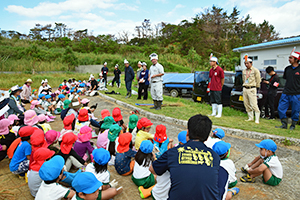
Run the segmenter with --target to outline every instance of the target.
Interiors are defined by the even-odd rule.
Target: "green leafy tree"
[[[195,49],[193,48],[195,47],[191,47],[189,51],[188,52],[187,58],[189,63],[189,65],[191,69],[191,73],[195,73],[194,72],[197,66],[198,67],[201,63],[202,57],[198,55]]]
[[[78,59],[74,53],[71,47],[67,46],[63,55],[63,61],[68,64],[68,70],[70,71],[74,69],[74,66],[76,66],[78,62]]]

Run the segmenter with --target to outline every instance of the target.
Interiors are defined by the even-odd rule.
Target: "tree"
[[[195,47],[191,47],[189,51],[188,52],[187,58],[191,69],[191,73],[195,73],[194,72],[196,68],[197,67],[201,64],[201,60],[202,60],[201,56],[199,56],[194,48]]]
[[[78,64],[78,59],[75,55],[71,47],[67,46],[63,55],[63,61],[68,64],[68,71],[71,71],[72,68]]]

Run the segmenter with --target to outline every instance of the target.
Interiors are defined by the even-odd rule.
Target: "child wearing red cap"
[[[135,161],[131,159],[134,158],[136,154],[136,152],[131,149],[130,146],[131,141],[132,137],[131,133],[127,132],[127,133],[122,134],[119,136],[117,150],[115,160],[115,168],[117,172],[121,175],[125,176],[130,175],[133,171]]]
[[[29,171],[31,168],[31,167],[33,160],[33,156],[36,150],[42,147],[43,147],[47,148],[48,146],[48,145],[44,137],[44,133],[41,129],[35,128],[34,132],[32,133],[30,142],[32,151],[31,153],[29,167]]]
[[[116,123],[121,127],[122,127],[124,133],[125,131],[126,133],[126,128],[127,128],[123,120],[123,116],[122,116],[120,108],[116,107],[115,107],[112,112],[112,115]]]
[[[149,171],[149,167],[153,164],[152,163],[155,159],[155,155],[152,153],[154,146],[152,142],[148,140],[143,140],[145,141],[142,141],[139,149],[135,157],[135,162],[133,171],[132,180],[139,188],[140,194],[142,198],[146,198],[151,195],[151,191],[155,183],[155,178],[153,174]],[[148,189],[146,193],[144,189]]]
[[[110,114],[109,110],[105,109],[104,108],[101,112],[101,116],[102,120],[100,121],[99,122],[92,118],[90,121],[92,126],[96,127],[100,129],[101,129],[101,126],[104,122],[105,117],[111,116],[110,115]],[[99,131],[102,132],[104,131]]]
[[[13,122],[8,119],[3,119],[1,120],[0,121],[0,161],[4,159],[6,157],[7,153],[7,151],[10,146],[16,138],[15,132],[14,134],[11,130],[11,129]]]
[[[32,196],[35,197],[38,190],[42,182],[42,180],[39,176],[39,170],[44,162],[52,157],[55,153],[56,152],[52,151],[45,147],[40,147],[42,148],[37,149],[32,157],[33,157],[33,161],[31,165],[31,170],[29,170],[28,175],[28,185]]]
[[[66,116],[63,120],[64,128],[62,129],[60,133],[61,133],[58,140],[60,142],[62,141],[62,137],[67,133],[72,132],[72,134],[75,127],[75,116],[76,115],[72,114],[68,116]]]
[[[66,167],[66,171],[69,171],[73,164],[76,168],[80,168],[88,164],[75,152],[76,151],[72,148],[73,146],[73,145],[77,139],[77,136],[73,134],[75,133],[69,132],[62,137],[62,141],[60,145],[60,150],[58,154],[64,158]]]
[[[168,149],[173,147],[172,143],[173,141],[173,139],[169,139],[167,136],[166,131],[166,127],[163,125],[161,124],[156,126],[156,131],[154,137],[154,145],[158,148],[159,152],[155,153],[157,159],[158,158],[164,153],[164,152],[168,150]]]
[[[21,176],[25,176],[26,178],[25,173],[28,171],[29,167],[29,163],[31,152],[30,137],[34,131],[36,129],[30,126],[23,126],[25,127],[21,127],[19,131],[19,136],[21,137],[21,141],[17,148],[16,149],[11,161],[9,165],[10,169],[10,171],[14,174],[18,174]]]
[[[149,133],[150,129],[153,124],[150,120],[144,117],[139,120],[137,124],[137,133],[135,139],[135,145],[136,150],[138,150],[142,141],[147,140],[153,140],[154,136],[154,135]]]
[[[94,149],[91,144],[90,141],[90,140],[92,137],[92,130],[91,128],[87,126],[83,126],[80,130],[80,132],[78,135],[78,139],[75,143],[74,145],[74,149],[78,155],[84,159],[85,161],[89,158],[88,157],[86,154],[88,151],[88,155],[91,155]],[[92,156],[91,157],[92,159]]]
[[[88,110],[83,108],[83,109],[80,110],[76,121],[75,124],[74,134],[78,135],[80,131],[80,129],[84,126],[90,126],[89,116],[88,114]]]

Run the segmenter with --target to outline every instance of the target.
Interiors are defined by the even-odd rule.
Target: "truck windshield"
[[[200,82],[207,81],[209,78],[209,73],[207,72],[195,72],[195,82]]]
[[[231,74],[225,73],[224,83],[229,84],[234,84],[235,78],[235,74]]]

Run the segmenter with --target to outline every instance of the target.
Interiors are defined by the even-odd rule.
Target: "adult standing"
[[[9,104],[8,104],[10,109],[6,112],[8,112],[8,115],[14,114],[17,115],[23,114],[23,113],[25,110],[20,101],[19,96],[22,90],[23,89],[20,89],[18,85],[14,86],[9,90],[11,90]]]
[[[106,89],[107,81],[107,77],[108,71],[109,71],[107,66],[107,62],[106,62],[102,65],[104,65],[101,70],[105,83],[105,87]]]
[[[31,91],[31,87],[32,81],[31,79],[27,79],[27,81],[25,83],[22,88],[22,92],[20,94],[22,104],[23,103],[30,103],[29,99],[30,101]]]
[[[137,70],[136,77],[136,78],[139,83],[139,79],[141,71],[143,71],[142,63],[143,64],[141,61],[138,61],[138,66],[137,64],[138,68]]]
[[[125,83],[127,91],[127,94],[125,98],[127,98],[131,97],[131,90],[132,82],[135,76],[133,68],[129,65],[129,63],[125,58],[124,62],[125,66]]]
[[[150,55],[150,59],[152,63],[152,65],[150,68],[149,73],[149,77],[148,79],[151,85],[151,91],[150,89],[152,100],[153,98],[154,103],[154,107],[149,108],[152,109],[160,110],[163,100],[163,90],[162,77],[164,74],[164,70],[163,66],[159,63],[158,62],[158,56],[155,52]]]
[[[289,58],[290,65],[285,68],[283,78],[286,79],[286,83],[278,105],[278,113],[281,120],[282,125],[280,126],[276,126],[276,128],[282,128],[287,129],[288,120],[287,119],[286,112],[290,105],[292,107],[292,111],[291,115],[292,123],[290,127],[290,130],[294,130],[297,122],[299,120],[300,104],[300,69],[299,65],[300,57],[300,52],[292,52]]]
[[[268,66],[266,69],[266,73],[267,73],[272,77],[268,80],[264,80],[263,83],[265,83],[267,86],[268,91],[267,96],[267,98],[264,106],[265,108],[265,115],[267,119],[275,119],[275,116],[274,101],[277,94],[277,90],[279,85],[279,78],[274,69],[272,66]],[[270,109],[270,117],[269,114],[269,107]]]
[[[171,186],[168,199],[208,199],[213,200],[220,199],[219,194],[220,194],[218,184],[220,165],[220,157],[210,148],[206,147],[203,142],[206,141],[210,133],[212,126],[212,121],[206,116],[199,115],[192,116],[188,121],[187,139],[188,141],[186,144],[178,146],[168,150],[155,161],[154,161],[152,166],[150,166],[150,171],[155,174],[161,175],[168,171],[170,172],[171,182]]]
[[[112,81],[112,86],[113,88],[115,81],[118,88],[120,87],[120,78],[121,72],[119,68],[118,64],[115,65],[114,73],[114,77]]]
[[[149,70],[147,69],[147,65],[144,61],[142,64],[142,71],[140,73],[138,81],[139,83],[138,94],[138,98],[136,99],[141,99],[142,93],[143,95],[143,99],[146,100],[147,100],[148,96],[148,91],[149,83],[148,78],[149,74]]]
[[[254,120],[253,115],[253,110],[255,114],[255,123],[259,125],[260,111],[258,107],[257,96],[257,92],[260,87],[261,78],[260,73],[258,69],[252,66],[252,59],[248,58],[247,54],[244,59],[246,59],[244,63],[246,67],[247,68],[242,71],[243,85],[243,95],[244,105],[246,109],[248,116],[248,120],[244,120],[247,121],[252,121]]]
[[[210,60],[210,66],[212,67],[209,72],[209,78],[211,78],[210,87],[210,99],[212,106],[212,112],[211,116],[216,116],[214,117],[220,118],[222,115],[222,88],[224,84],[224,72],[222,68],[218,66],[218,59],[215,57],[211,57]],[[218,114],[215,113],[218,112]]]

